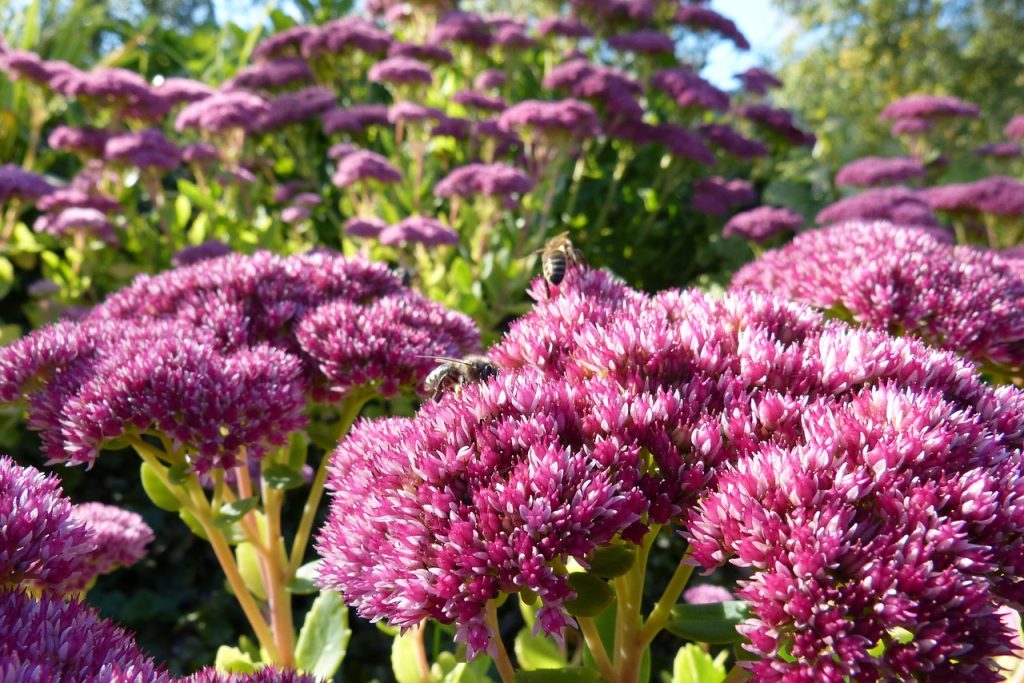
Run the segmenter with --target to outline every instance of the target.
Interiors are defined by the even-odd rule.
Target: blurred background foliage
[[[776,95],[780,104],[798,112],[818,137],[813,163],[817,170],[802,166],[819,195],[830,192],[833,173],[846,162],[868,155],[900,155],[900,144],[890,135],[888,122],[880,122],[877,117],[888,103],[910,94],[953,95],[981,107],[981,118],[964,124],[970,129],[968,139],[998,141],[1008,120],[1024,107],[1024,4],[1018,0],[773,0],[775,5],[795,20],[794,28],[776,58],[784,86]],[[958,166],[959,173],[968,174],[970,169]]]

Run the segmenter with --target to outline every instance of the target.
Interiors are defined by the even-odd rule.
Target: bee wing
[[[421,355],[423,354],[415,356],[419,358],[430,359],[437,361],[455,363],[467,366],[472,364],[462,359],[453,358],[444,356],[425,355]]]

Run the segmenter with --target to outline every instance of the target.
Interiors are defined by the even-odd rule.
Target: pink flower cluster
[[[821,210],[816,217],[816,222],[821,225],[834,224],[852,220],[867,220],[888,221],[896,225],[921,226],[938,228],[939,224],[928,201],[928,195],[921,191],[917,191],[902,187],[871,189],[856,195],[839,200]]]
[[[868,187],[901,183],[923,177],[926,172],[924,165],[920,160],[909,157],[883,158],[871,156],[858,159],[843,166],[837,173],[835,179],[836,185]]]
[[[988,362],[1015,367],[1024,366],[1024,281],[1014,267],[996,253],[965,246],[954,246],[935,239],[931,231],[885,224],[853,223],[804,233],[784,247],[767,253],[735,274],[732,285],[772,293],[826,309],[839,308],[863,325],[896,333],[909,333],[981,363]]]
[[[539,281],[532,292],[539,301],[533,312],[516,322],[490,355],[500,369],[496,378],[465,387],[423,407],[416,417],[361,422],[339,446],[330,465],[331,512],[318,538],[323,586],[341,590],[362,616],[409,627],[428,617],[457,625],[472,654],[486,648],[492,636],[482,616],[487,601],[527,589],[540,597],[539,629],[554,635],[571,622],[562,603],[574,596],[559,568],[570,557],[586,566],[594,550],[620,537],[636,543],[653,524],[678,524],[694,549],[694,560],[709,570],[729,560],[755,571],[739,590],[755,614],[742,628],[762,661],[751,665],[761,680],[840,680],[884,672],[937,671],[948,680],[997,680],[991,658],[1006,651],[1012,635],[1000,622],[994,607],[1003,600],[1017,605],[1024,596],[1024,485],[1020,449],[1024,431],[1024,394],[1013,388],[993,389],[956,357],[909,339],[826,321],[811,309],[750,293],[733,293],[718,301],[691,290],[645,296],[599,272],[574,267],[551,294]],[[916,634],[905,646],[886,637],[897,626]]]
[[[143,276],[90,311],[83,319],[43,328],[0,350],[0,401],[28,400],[30,427],[41,431],[45,451],[53,460],[88,464],[110,438],[146,432],[160,433],[187,449],[195,470],[234,466],[239,447],[246,446],[257,458],[268,444],[281,444],[290,432],[305,426],[307,400],[338,401],[362,386],[388,396],[404,386],[416,386],[434,366],[429,356],[458,356],[473,350],[479,339],[471,322],[405,288],[385,265],[345,258],[324,251],[286,258],[265,253],[209,259],[155,276]]]
[[[924,198],[934,210],[947,213],[976,212],[1004,216],[1024,216],[1024,183],[1014,178],[1005,176],[990,176],[979,181],[935,186],[924,191]]]

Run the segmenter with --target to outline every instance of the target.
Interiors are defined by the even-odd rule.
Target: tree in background
[[[1016,0],[776,0],[775,4],[797,20],[800,26],[784,44],[782,76],[786,86],[779,94],[780,103],[799,112],[819,139],[814,157],[830,172],[816,174],[813,183],[823,180],[829,188],[833,171],[846,162],[870,154],[894,155],[900,152],[899,143],[890,135],[888,124],[877,119],[885,105],[908,94],[954,95],[981,106],[981,119],[969,122],[973,139],[1001,140],[1003,127],[1012,116],[1024,110],[1024,55],[1019,37],[1024,33],[1024,4]]]

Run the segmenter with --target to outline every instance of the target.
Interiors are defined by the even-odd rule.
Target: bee
[[[442,362],[428,375],[424,382],[425,388],[433,400],[439,400],[446,391],[460,388],[464,385],[490,379],[498,374],[498,367],[483,355],[469,355],[462,359],[458,359],[443,357],[431,357]]]
[[[580,263],[582,259],[582,255],[573,245],[568,236],[569,232],[564,232],[551,238],[540,251],[541,257],[542,273],[550,292],[550,287],[559,285],[563,280],[570,266]]]

